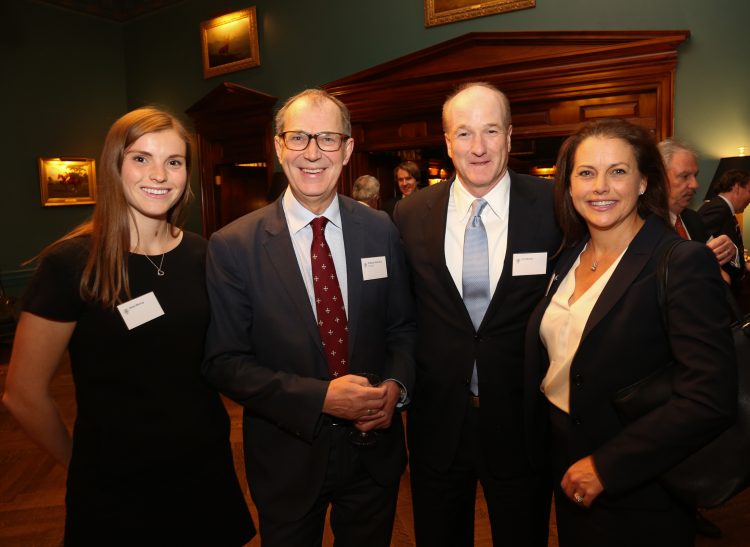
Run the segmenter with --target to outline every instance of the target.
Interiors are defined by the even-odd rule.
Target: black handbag
[[[662,475],[659,479],[664,488],[680,501],[695,507],[709,508],[718,506],[750,485],[750,313],[743,318],[730,292],[726,287],[734,321],[731,326],[737,356],[738,372],[738,405],[736,422],[710,442]],[[628,424],[667,402],[672,394],[673,362],[635,384],[618,391],[613,402],[620,418]],[[666,292],[669,260],[673,250],[682,240],[669,246],[657,268],[657,294],[664,324],[668,326],[666,311]]]

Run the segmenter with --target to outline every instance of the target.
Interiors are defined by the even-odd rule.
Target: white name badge
[[[164,315],[164,312],[155,296],[153,291],[119,305],[117,308],[121,315],[128,329],[131,330],[160,316]]]
[[[547,260],[547,252],[541,252],[539,253],[517,253],[513,255],[512,272],[512,276],[521,276],[546,274]]]
[[[363,280],[372,280],[376,279],[387,278],[387,269],[385,256],[376,257],[362,258],[361,260],[362,266]]]

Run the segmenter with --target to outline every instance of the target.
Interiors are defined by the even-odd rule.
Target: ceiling
[[[45,3],[51,4],[69,10],[76,11],[120,22],[125,22],[174,4],[181,2],[183,0],[39,0]]]

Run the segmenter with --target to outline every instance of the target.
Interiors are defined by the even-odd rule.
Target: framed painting
[[[45,158],[43,157],[38,159],[39,169],[41,202],[44,207],[57,206],[94,204],[96,200],[96,183],[95,160],[91,158],[73,157]]]
[[[425,22],[425,28],[499,13],[531,8],[535,7],[536,0],[424,0]]]
[[[253,6],[246,9],[236,11],[210,19],[201,23],[200,27],[201,37],[201,45],[204,79],[227,73],[258,66],[260,65],[256,8]]]

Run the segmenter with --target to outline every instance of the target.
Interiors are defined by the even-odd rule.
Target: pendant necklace
[[[161,256],[160,262],[158,266],[157,266],[155,262],[151,260],[151,258],[146,254],[143,255],[154,267],[156,269],[158,277],[159,276],[164,276],[165,272],[162,268],[164,260],[165,254],[164,252]]]
[[[592,257],[593,255],[592,262],[590,268],[591,271],[594,272],[598,269],[599,262],[596,257],[593,247],[589,247],[591,251]]]

